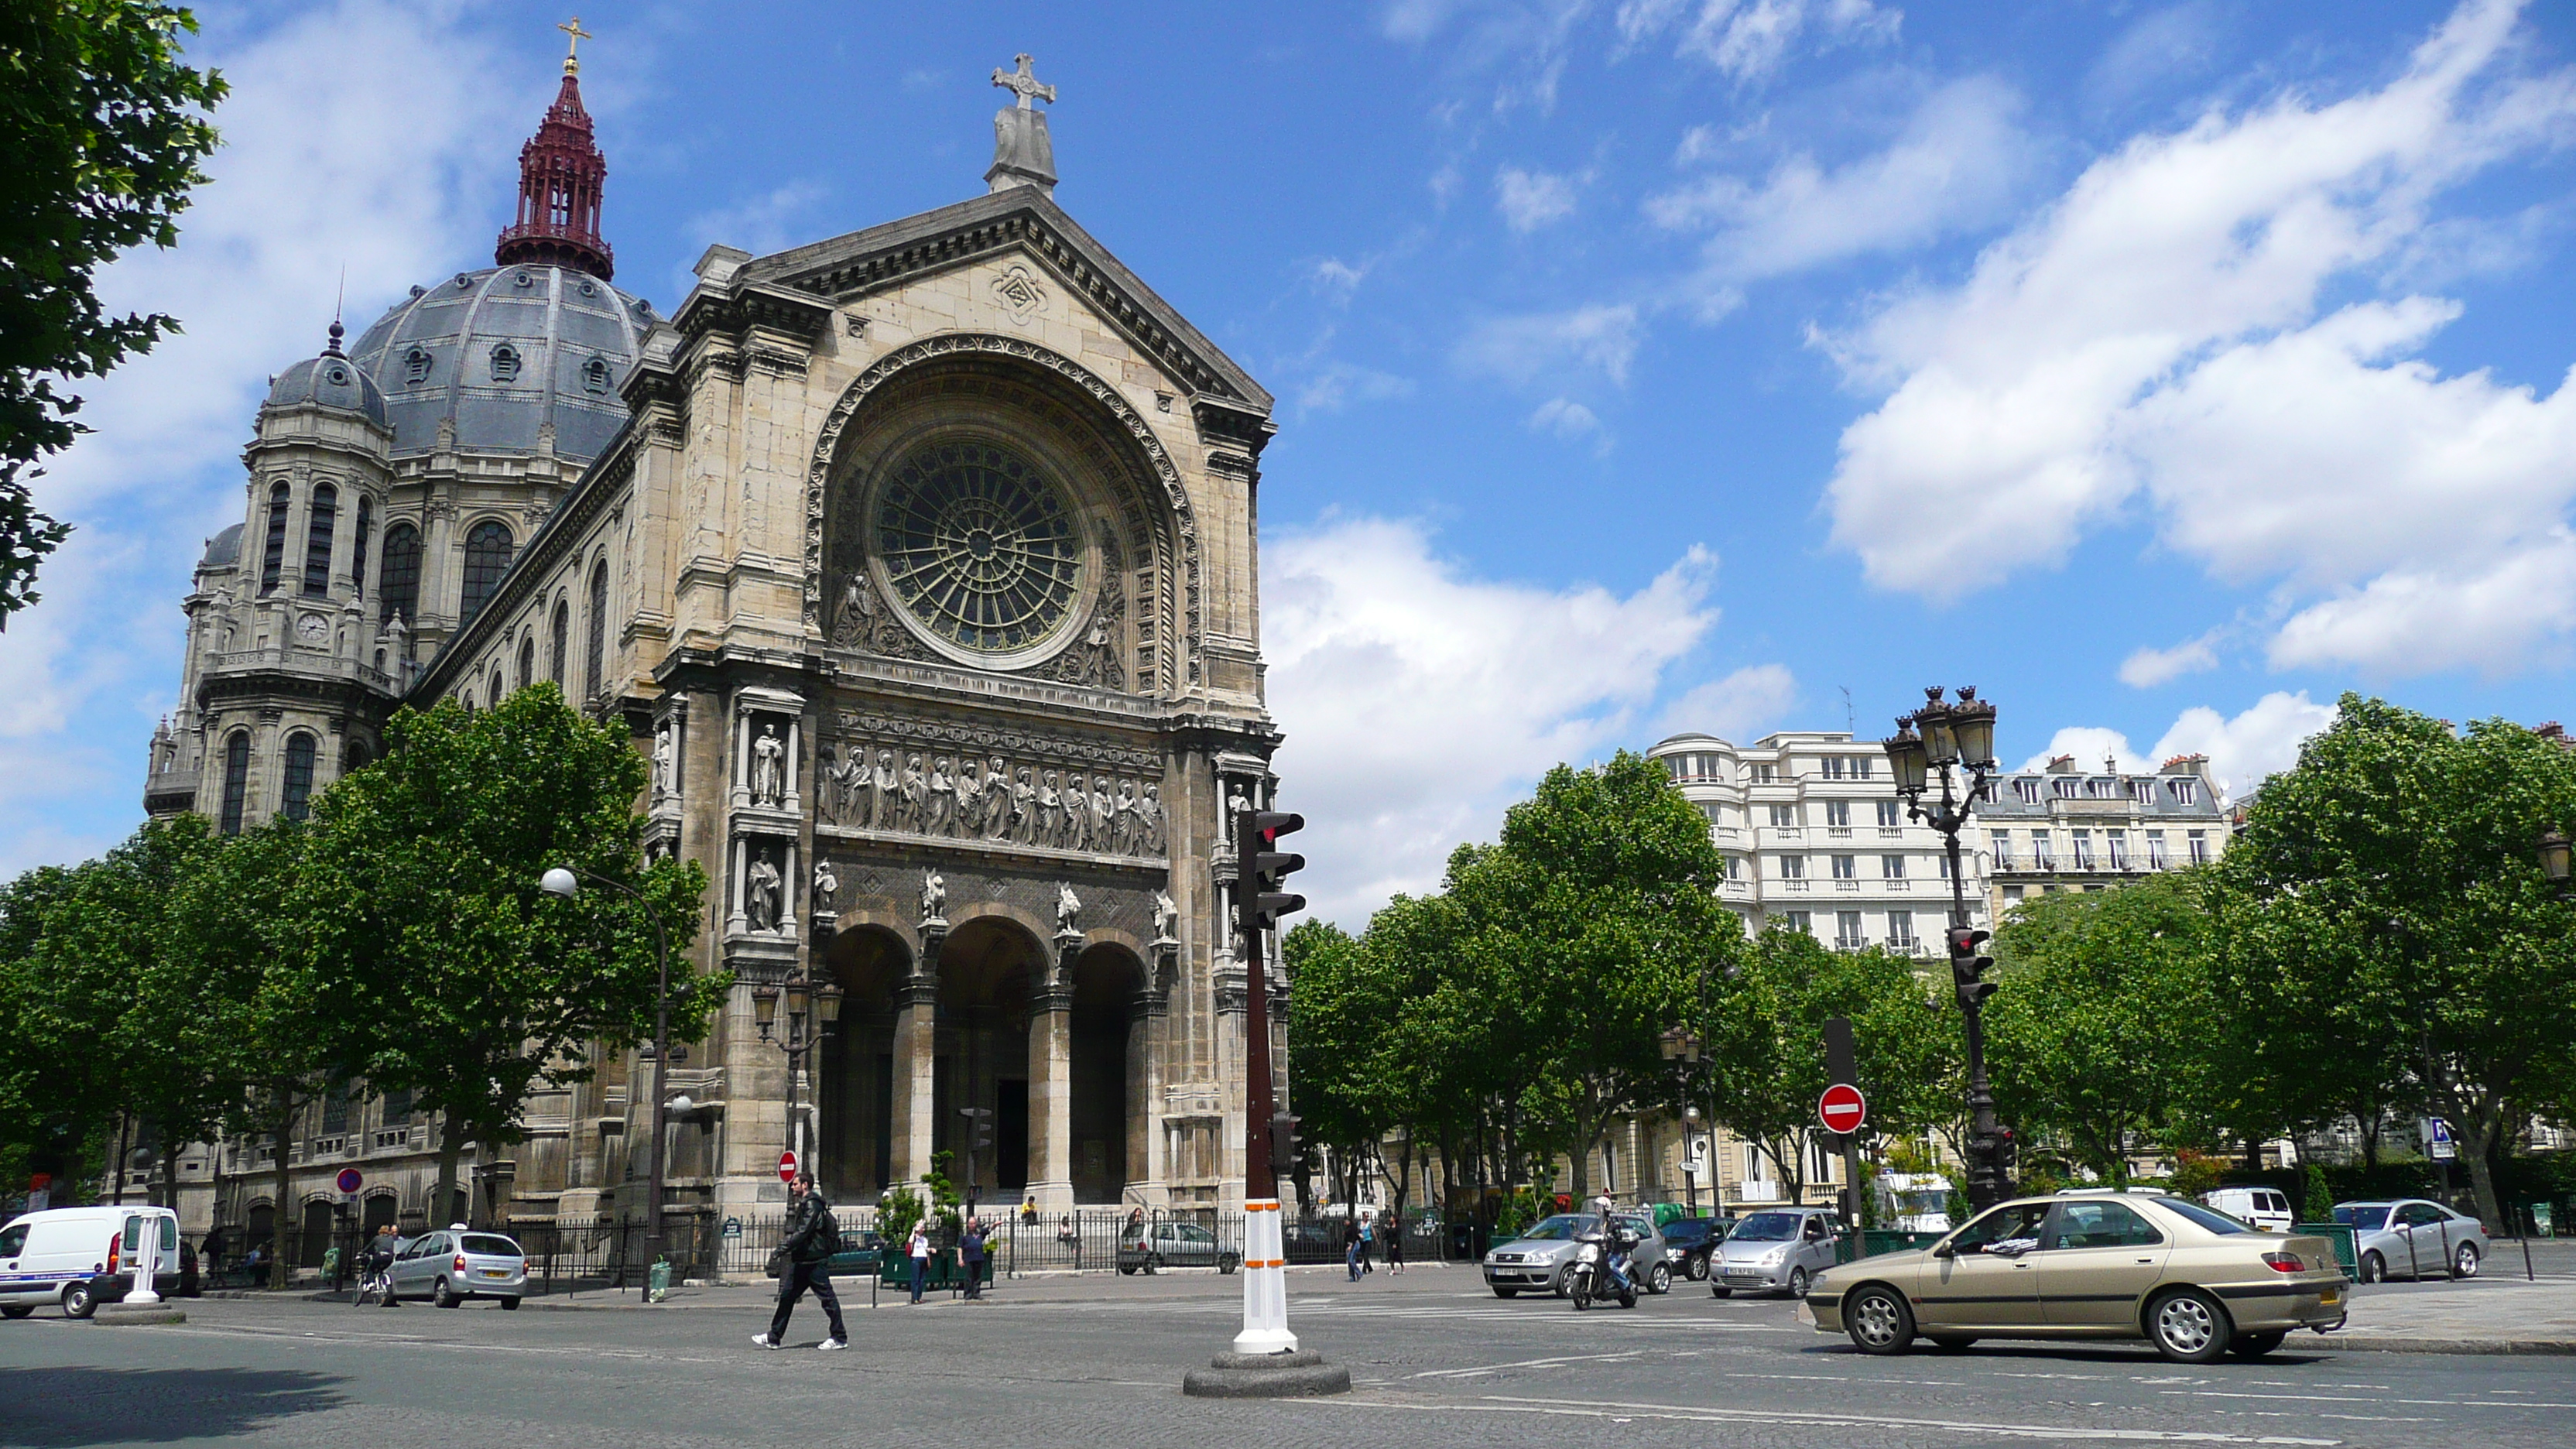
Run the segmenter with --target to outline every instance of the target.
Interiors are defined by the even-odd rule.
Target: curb
[[[2349,1338],[2332,1335],[2307,1351],[2352,1351],[2463,1355],[2576,1356],[2576,1339],[2405,1338]]]

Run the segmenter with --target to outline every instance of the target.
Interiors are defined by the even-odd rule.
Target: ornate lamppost
[[[789,1065],[787,1113],[791,1145],[796,1151],[800,1170],[810,1171],[810,1158],[805,1141],[798,1097],[805,1072],[805,1055],[819,1045],[823,1035],[836,1025],[844,993],[839,985],[828,982],[817,987],[808,971],[800,970],[781,986],[764,984],[753,991],[755,1018],[761,1040],[786,1052]],[[775,1034],[777,1012],[783,998],[788,1018],[784,1034]]]
[[[1983,1211],[2009,1196],[2005,1159],[2010,1138],[1997,1121],[1984,1060],[1982,1001],[1997,988],[1980,977],[1993,963],[1981,950],[1990,933],[1971,927],[1966,899],[1960,833],[1996,767],[1993,752],[1995,705],[1977,699],[1974,686],[1959,687],[1956,702],[1945,701],[1942,687],[1928,687],[1926,705],[1898,719],[1899,733],[1883,742],[1911,820],[1929,824],[1944,837],[1953,898],[1947,945],[1964,1026],[1968,1077],[1968,1197],[1973,1211]],[[1935,770],[1939,778],[1939,801],[1929,807],[1923,802]],[[1964,791],[1954,790],[1954,773],[1963,779]]]
[[[1702,1042],[1698,1035],[1685,1027],[1677,1025],[1659,1035],[1659,1049],[1665,1060],[1681,1063],[1684,1075],[1683,1160],[1689,1216],[1697,1218],[1696,1193],[1698,1173],[1694,1164],[1707,1159],[1694,1159],[1692,1152],[1696,1124],[1701,1118],[1696,1099],[1702,1076]]]

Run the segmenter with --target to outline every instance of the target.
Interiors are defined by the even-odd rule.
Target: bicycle
[[[353,1297],[353,1305],[360,1307],[380,1306],[385,1307],[396,1307],[396,1300],[389,1266],[367,1269],[362,1274],[359,1286]]]

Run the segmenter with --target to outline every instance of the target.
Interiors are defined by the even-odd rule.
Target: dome
[[[279,407],[311,404],[361,413],[380,425],[387,422],[386,398],[374,379],[340,352],[341,325],[335,321],[330,328],[330,343],[321,356],[294,364],[273,379],[267,405]]]
[[[384,390],[384,412],[395,432],[394,457],[424,454],[437,448],[440,422],[453,421],[455,450],[468,453],[534,453],[543,426],[553,424],[556,454],[582,464],[602,453],[628,416],[619,393],[655,320],[650,304],[578,269],[530,263],[471,271],[415,293],[367,329],[350,356]]]
[[[198,566],[199,570],[232,566],[237,562],[240,539],[244,531],[244,525],[237,523],[228,526],[207,540],[206,550]]]

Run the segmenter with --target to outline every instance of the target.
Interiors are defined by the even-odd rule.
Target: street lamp
[[[642,894],[622,882],[568,865],[546,870],[539,883],[544,892],[567,899],[577,898],[582,880],[605,886],[630,898],[642,909],[654,928],[657,964],[652,1131],[649,1159],[646,1258],[648,1263],[657,1259],[662,1251],[665,1150],[669,1020],[669,961],[666,930],[658,913]]]
[[[2571,844],[2568,838],[2556,829],[2549,829],[2542,834],[2538,843],[2540,859],[2545,876],[2562,895],[2568,891],[2571,872]]]
[[[1907,802],[1909,818],[1930,825],[1944,837],[1953,899],[1947,941],[1964,1028],[1968,1074],[1968,1196],[1973,1210],[1981,1212],[2008,1196],[2002,1162],[2006,1136],[1997,1121],[1984,1060],[1982,1003],[1995,984],[1977,979],[1993,963],[1980,952],[1988,933],[1970,927],[1960,837],[1977,800],[1997,768],[1993,755],[1995,705],[1977,698],[1974,686],[1959,687],[1956,701],[1945,701],[1942,687],[1927,687],[1925,705],[1898,720],[1898,733],[1883,742],[1899,792]],[[1939,778],[1940,800],[1929,807],[1923,802],[1935,772]],[[1964,794],[1954,793],[1953,773],[1966,777]]]
[[[789,1065],[787,1117],[800,1171],[809,1170],[798,1098],[805,1057],[837,1021],[845,991],[830,981],[817,986],[808,972],[802,969],[781,984],[764,984],[754,989],[755,1022],[761,1040],[786,1052]],[[788,1019],[784,1033],[776,1032],[778,1009],[783,999]]]
[[[1691,1100],[1696,1094],[1702,1056],[1702,1041],[1697,1035],[1681,1025],[1674,1025],[1658,1037],[1659,1050],[1666,1061],[1683,1063],[1685,1108],[1683,1118],[1683,1152],[1688,1208],[1691,1216],[1696,1217],[1696,1172],[1691,1169],[1692,1124],[1699,1119],[1699,1107]]]

